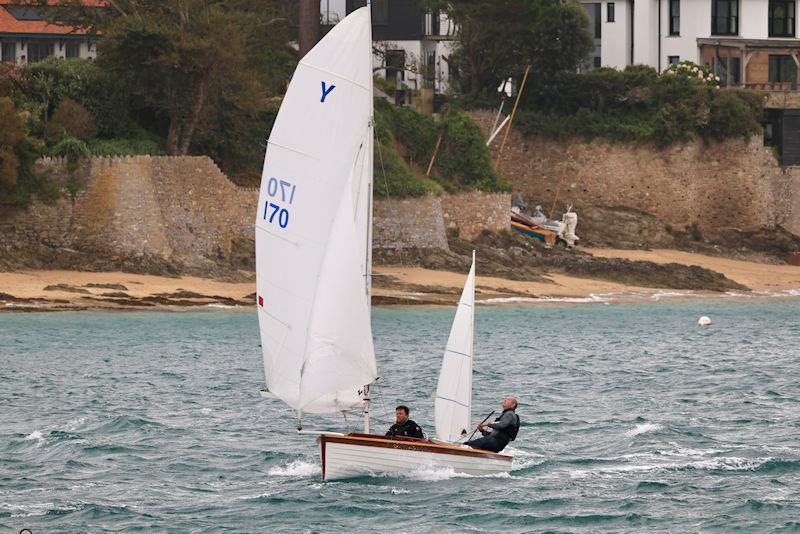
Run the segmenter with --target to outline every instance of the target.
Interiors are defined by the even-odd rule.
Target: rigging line
[[[377,392],[381,399],[381,402],[383,406],[385,414],[385,421],[390,421],[390,418],[388,410],[386,406],[385,400],[382,394],[382,388],[378,384],[376,381],[375,385],[377,386]]]
[[[385,186],[385,193],[388,200],[389,196],[389,188],[385,170],[384,163],[382,156],[381,146],[380,140],[377,135],[377,129],[374,125],[374,118],[373,121],[373,133],[375,141],[378,151],[382,174]],[[397,248],[400,255],[401,266],[405,264],[403,255],[402,248]]]

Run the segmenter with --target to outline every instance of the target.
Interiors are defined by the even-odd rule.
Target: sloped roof
[[[40,35],[44,34],[57,35],[85,35],[89,32],[84,29],[79,29],[66,25],[51,24],[34,16],[16,16],[11,12],[25,11],[25,6],[17,3],[12,0],[0,0],[0,34],[6,33],[13,34],[35,34]],[[82,0],[83,5],[90,7],[104,7],[108,4],[104,0]],[[47,0],[48,5],[55,6],[59,4],[59,0]],[[29,8],[33,13],[35,8]]]

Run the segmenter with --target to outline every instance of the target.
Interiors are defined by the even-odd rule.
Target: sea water
[[[523,427],[508,451],[516,457],[509,475],[489,477],[458,476],[446,470],[427,470],[322,483],[315,437],[295,433],[296,419],[279,401],[259,398],[263,377],[256,316],[250,311],[116,313],[0,314],[0,531],[64,532],[139,531],[202,532],[534,532],[545,531],[798,532],[800,521],[800,302],[780,299],[511,307],[480,306],[476,315],[473,417],[476,421],[498,406],[505,395],[517,395]],[[432,397],[454,310],[446,307],[375,308],[373,318],[381,386],[373,396],[373,429],[389,427],[395,404],[407,404],[415,421],[432,434]],[[356,430],[358,420],[307,416],[305,428]],[[715,323],[704,329],[695,324],[700,315],[709,315]]]

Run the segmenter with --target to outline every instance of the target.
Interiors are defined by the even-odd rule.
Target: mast
[[[373,178],[374,106],[374,86],[370,75],[369,88],[369,103],[370,109],[367,140],[368,138],[365,160],[367,167],[368,184],[367,195],[367,223],[366,228],[365,289],[368,302],[371,302],[372,234],[373,205],[372,200]],[[370,418],[371,384],[365,384],[364,389],[364,434],[370,434]],[[372,61],[372,43],[371,0],[366,1],[369,14],[369,40],[370,46],[367,52],[368,63],[371,71]]]

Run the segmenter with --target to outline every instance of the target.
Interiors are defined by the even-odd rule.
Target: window
[[[720,77],[720,82],[721,86],[739,86],[741,79],[741,57],[717,57],[715,60],[715,74]]]
[[[769,55],[769,83],[791,83],[793,88],[796,86],[797,78],[797,67],[792,57],[787,55]]]
[[[601,3],[584,3],[583,6],[586,11],[590,21],[589,30],[592,32],[595,39],[601,39],[601,27],[602,23],[601,14]]]
[[[13,63],[16,62],[16,42],[3,42],[2,45],[2,57],[1,55],[2,62],[9,62]]]
[[[67,43],[65,47],[65,58],[80,58],[80,43]]]
[[[600,56],[594,56],[593,59],[593,67],[596,68],[600,68],[602,65],[602,60]]]
[[[28,62],[31,63],[37,62],[54,55],[54,43],[38,42],[29,42],[27,46],[28,50]]]
[[[613,2],[608,2],[607,5],[607,22],[615,22],[615,3]]]
[[[680,56],[668,56],[668,65],[671,65],[676,64],[680,62]]]
[[[373,0],[371,5],[372,7],[372,21],[373,25],[380,25],[385,26],[389,24],[389,0]]]
[[[795,37],[795,0],[770,0],[769,5],[769,37]]]
[[[738,0],[712,0],[712,22],[711,35],[738,35],[739,8],[739,4]]]
[[[669,34],[675,36],[680,35],[680,0],[669,0]]]
[[[398,90],[399,88],[399,82],[405,80],[405,51],[401,49],[397,50],[388,50],[385,57],[386,67],[386,80],[392,82],[398,80]]]

